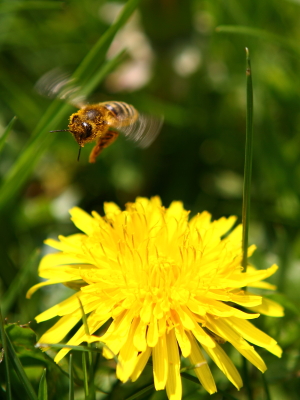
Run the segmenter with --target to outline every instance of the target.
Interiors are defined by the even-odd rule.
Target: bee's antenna
[[[64,130],[58,130],[48,131],[52,133],[55,132],[71,132],[67,129],[62,129]]]
[[[79,150],[77,160],[79,162],[81,152],[81,148],[83,147],[79,146]]]

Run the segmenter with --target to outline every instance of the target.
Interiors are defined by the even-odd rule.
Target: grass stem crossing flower
[[[69,345],[78,345],[83,342],[105,342],[104,356],[108,358],[118,355],[117,376],[123,382],[138,379],[148,361],[152,357],[155,390],[166,389],[169,400],[180,400],[182,396],[181,369],[181,356],[189,359],[200,382],[210,394],[217,390],[207,359],[207,355],[238,389],[243,385],[239,372],[221,345],[227,341],[263,373],[267,366],[251,344],[262,347],[280,358],[282,352],[275,340],[254,326],[250,321],[262,314],[278,317],[283,315],[282,307],[276,303],[249,291],[250,287],[274,290],[274,286],[262,281],[274,274],[278,267],[274,265],[265,270],[258,270],[250,266],[245,273],[242,268],[242,225],[232,229],[237,217],[221,218],[212,222],[210,214],[205,211],[191,218],[181,202],[173,202],[169,208],[164,208],[159,197],[148,199],[138,197],[134,203],[128,203],[124,212],[115,203],[104,203],[105,218],[93,212],[92,217],[77,207],[70,211],[74,224],[83,232],[66,237],[60,236],[58,241],[48,239],[46,243],[60,252],[44,256],[39,267],[39,275],[47,280],[32,287],[28,293],[28,298],[41,286],[63,283],[77,290],[75,294],[36,317],[37,322],[41,322],[57,316],[62,318],[40,338],[39,343],[59,343],[82,318],[79,298],[87,315],[89,334],[81,326],[68,342]],[[71,350],[66,348],[59,351],[54,360],[58,362]],[[248,257],[256,250],[253,245],[248,248]],[[108,322],[108,328],[104,333],[100,328]]]

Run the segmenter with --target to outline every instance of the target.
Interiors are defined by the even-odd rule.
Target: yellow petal
[[[88,318],[88,325],[90,333],[88,336],[85,332],[85,327],[81,326],[75,334],[67,343],[67,344],[72,346],[76,346],[82,343],[83,342],[91,343],[96,341],[100,341],[100,338],[92,335],[95,331],[99,329],[107,320],[100,320],[96,317],[94,313],[92,313]],[[69,348],[63,348],[63,349],[59,351],[54,359],[54,360],[57,364],[68,352],[72,350]],[[114,356],[113,354],[111,358]]]
[[[152,350],[153,368],[154,380],[155,390],[162,390],[165,388],[168,375],[168,355],[166,341],[166,335],[159,337],[158,341],[156,345]]]
[[[82,312],[78,312],[73,314],[64,316],[65,317],[60,318],[58,322],[54,325],[47,331],[42,336],[39,340],[38,343],[50,343],[59,343],[69,332],[81,319],[82,318],[81,313]]]
[[[217,390],[214,380],[209,367],[206,360],[203,355],[196,341],[191,333],[188,333],[192,348],[191,353],[189,357],[191,364],[195,367],[194,371],[205,390],[211,394],[215,393]]]
[[[252,324],[248,321],[244,320],[234,317],[230,317],[225,319],[228,324],[237,332],[244,338],[248,341],[261,347],[266,348],[275,346],[277,342],[272,338],[257,328]]]
[[[104,211],[108,219],[114,219],[114,216],[120,214],[121,212],[120,208],[114,203],[112,202],[105,202],[104,205]]]
[[[25,297],[29,299],[32,295],[34,293],[40,288],[45,286],[54,284],[61,283],[61,280],[52,279],[52,280],[45,281],[35,285],[28,290]],[[67,279],[66,281],[68,281]]]
[[[37,322],[45,321],[52,318],[56,316],[62,316],[66,314],[73,314],[78,313],[82,314],[78,298],[80,298],[83,305],[84,311],[87,314],[92,311],[93,311],[97,308],[99,304],[99,300],[97,297],[89,296],[85,296],[80,293],[76,293],[68,299],[43,312],[36,317]]]
[[[53,274],[62,274],[66,270],[71,274],[78,275],[79,267],[91,268],[89,265],[81,265],[84,264],[90,264],[91,257],[81,254],[71,255],[68,253],[62,253],[58,252],[60,253],[49,254],[43,257],[39,266],[39,275],[44,278],[53,278]],[[79,265],[73,265],[77,263]],[[68,270],[66,266],[69,266]]]
[[[119,354],[118,358],[118,362],[116,372],[117,377],[123,382],[125,382],[128,380],[134,369],[136,364],[138,352],[133,342],[133,338],[139,321],[136,319],[134,319],[131,325],[129,333],[127,339],[125,343],[122,347]]]
[[[70,252],[74,252],[74,250],[77,251],[78,247],[80,247],[82,243],[82,241],[87,237],[83,234],[74,234],[67,237],[62,236],[60,235],[59,237],[60,241],[57,241],[53,239],[48,239],[44,241],[44,243],[51,247],[61,251]]]
[[[71,215],[71,219],[77,228],[88,235],[88,236],[92,235],[94,231],[98,229],[99,225],[97,221],[91,216],[87,213],[78,207],[74,207],[69,211]]]
[[[168,353],[168,376],[166,386],[166,390],[169,400],[181,400],[182,396],[182,383],[180,373],[180,360],[178,346],[175,335],[174,328],[166,336],[167,347]]]
[[[247,343],[238,333],[229,326],[224,319],[214,319],[208,316],[207,324],[207,328],[208,328],[229,342],[246,358],[261,371],[264,372],[266,369],[266,365],[262,359],[254,349],[254,348]]]
[[[175,327],[175,332],[176,338],[180,347],[182,354],[184,357],[188,357],[190,355],[191,351],[191,344],[189,338],[181,325],[177,325],[179,326]]]
[[[249,307],[249,309],[260,313],[266,315],[274,317],[280,317],[284,316],[284,308],[279,304],[271,300],[264,297],[262,298],[262,302],[259,306]]]
[[[146,365],[151,354],[152,349],[149,347],[147,347],[146,350],[138,355],[135,368],[130,378],[133,382],[136,381],[144,369]]]
[[[146,336],[146,332],[147,324],[146,324],[141,320],[140,319],[139,324],[135,332],[133,340],[135,346],[138,350],[142,352],[146,351],[147,345]]]
[[[147,335],[147,342],[148,346],[153,347],[157,345],[158,339],[158,323],[156,318],[152,315],[151,320],[149,324]]]
[[[243,386],[243,383],[241,377],[239,373],[234,365],[231,360],[222,348],[222,347],[217,344],[215,348],[209,348],[203,345],[203,349],[204,348],[206,352],[219,368],[238,390]]]

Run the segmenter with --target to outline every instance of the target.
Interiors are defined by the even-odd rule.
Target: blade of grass
[[[74,77],[76,81],[84,82],[84,81],[89,79],[97,70],[97,66],[103,62],[106,53],[115,35],[119,30],[126,22],[135,10],[139,4],[141,0],[129,0],[127,2],[116,20],[107,30],[100,38],[96,44],[93,48],[87,55],[74,73]]]
[[[232,34],[245,35],[255,37],[271,42],[276,43],[286,49],[293,52],[298,56],[300,56],[300,52],[299,45],[291,40],[285,40],[282,36],[268,32],[264,30],[245,26],[231,25],[222,25],[215,28],[216,32],[221,33],[227,33]]]
[[[85,314],[83,306],[81,301],[79,297],[78,296],[78,300],[80,305],[82,316],[83,323],[86,335],[90,336],[89,328],[87,322],[86,314]],[[89,366],[93,365],[92,364],[92,354],[93,353],[89,352]],[[88,348],[90,348],[92,347],[90,343],[87,344]]]
[[[72,354],[70,354],[69,361],[69,400],[74,400],[74,384],[73,367],[73,358]]]
[[[16,116],[14,116],[6,128],[0,139],[0,154],[2,150],[9,134],[16,120]]]
[[[68,348],[75,351],[87,352],[91,352],[100,353],[103,351],[102,347],[106,346],[104,345],[103,344],[101,348],[90,347],[84,346],[76,346],[64,344],[51,344],[43,343],[41,344],[36,345],[36,347],[43,348],[45,348],[50,347],[56,349]]]
[[[199,385],[202,385],[196,377],[189,374],[185,372],[184,372],[180,374],[182,375],[181,376],[186,379],[191,381]],[[227,393],[223,391],[218,388],[218,392],[222,394],[224,397],[230,400],[237,400],[236,398]]]
[[[125,399],[126,400],[133,400],[146,393],[154,388],[154,384],[151,384],[141,389],[133,395]]]
[[[269,389],[267,381],[264,373],[262,373],[261,376],[262,376],[263,386],[265,391],[266,399],[267,400],[271,400],[270,392]]]
[[[84,385],[85,399],[88,399],[89,395],[89,386],[87,369],[87,362],[86,353],[82,351],[82,365],[84,381]],[[78,300],[80,305],[83,323],[86,335],[90,335],[85,312],[81,301],[79,297],[78,296]],[[92,354],[93,353],[89,352],[89,365],[93,364],[92,363]],[[92,346],[89,344],[87,344],[88,348]]]
[[[102,353],[104,347],[109,351],[111,352],[112,357],[116,363],[118,363],[118,359],[116,355],[103,343],[99,342],[96,343],[99,345],[99,348],[94,347],[80,346],[76,346],[64,344],[51,344],[43,343],[36,345],[36,347],[45,348],[51,347],[52,348],[57,349],[68,348],[77,351],[85,352]]]
[[[38,399],[30,382],[19,359],[9,338],[7,334],[6,336],[8,351],[8,353],[10,357],[10,360],[13,366],[18,377],[24,388],[24,389],[28,396],[30,400],[38,400]]]
[[[4,350],[5,371],[6,381],[6,394],[7,400],[12,400],[11,387],[11,383],[9,366],[8,353],[8,349],[7,345],[6,334],[4,328],[4,322],[2,316],[1,307],[0,309],[0,329],[2,345]]]
[[[44,369],[39,385],[38,396],[38,400],[48,400],[47,382],[46,377],[46,369]]]
[[[251,188],[252,167],[253,145],[253,97],[252,74],[249,51],[246,47],[246,121],[246,133],[245,154],[244,177],[243,196],[242,219],[243,232],[242,235],[242,250],[243,254],[242,265],[245,273],[247,271],[248,239],[249,228],[250,212]],[[244,381],[248,397],[249,400],[253,399],[247,365],[247,361],[243,356],[243,361]]]
[[[243,197],[242,220],[243,230],[242,243],[243,257],[242,264],[245,273],[247,270],[248,234],[249,230],[250,210],[251,188],[252,167],[253,147],[253,98],[252,75],[249,51],[246,47],[246,95],[247,99],[246,114],[246,136],[245,153],[244,176]]]
[[[67,104],[62,105],[60,101],[54,100],[40,121],[32,135],[32,137],[27,146],[10,170],[0,188],[0,208],[1,210],[20,189],[31,173],[34,167],[45,150],[51,143],[54,139],[54,134],[47,134],[47,132],[54,129],[60,121],[70,113],[71,106]],[[106,52],[110,45],[116,33],[125,23],[136,8],[140,0],[129,0],[125,5],[118,19],[101,37],[72,76],[80,86],[84,86],[84,82],[92,76],[96,70],[102,69],[102,74],[100,71],[96,74],[98,78],[93,80],[93,85],[88,85],[89,93],[85,88],[84,92],[88,95],[104,78],[110,72],[109,67],[113,68],[120,59],[120,54],[103,65]]]
[[[82,367],[83,369],[84,385],[85,399],[88,399],[89,393],[89,385],[88,380],[87,367],[87,363],[86,354],[84,351],[82,354]]]
[[[93,365],[93,361],[92,352],[88,352],[88,363],[86,358],[86,353],[82,353],[83,360],[84,382],[85,392],[86,396],[89,400],[93,400],[95,397],[94,371]],[[79,297],[78,298],[81,310],[83,323],[86,335],[90,335],[87,319],[82,303]],[[92,348],[92,344],[89,343],[87,344],[88,348]],[[87,369],[88,369],[89,373],[87,373]],[[87,363],[88,364],[88,368],[87,367]]]
[[[246,359],[247,358],[242,357],[242,363],[243,377],[243,381],[245,385],[246,393],[247,391],[248,400],[254,400],[253,398],[252,389],[250,383],[249,373],[248,368],[248,363]]]

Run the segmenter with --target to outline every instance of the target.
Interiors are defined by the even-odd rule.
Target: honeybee
[[[73,136],[79,145],[78,161],[79,160],[81,149],[87,143],[96,141],[96,144],[90,153],[89,160],[90,163],[95,163],[96,159],[103,149],[111,145],[118,137],[120,132],[124,134],[127,138],[136,142],[141,147],[146,147],[151,144],[159,132],[162,124],[162,118],[159,119],[139,114],[137,110],[131,105],[124,102],[114,101],[108,101],[84,106],[70,116],[68,129],[50,131],[55,132],[69,131]]]
[[[85,96],[81,94],[83,89],[66,73],[58,69],[54,69],[43,75],[35,85],[36,90],[40,95],[52,98],[59,98],[80,109],[71,115],[69,119],[68,129],[55,130],[49,132],[61,132],[68,131],[73,135],[79,146],[78,160],[79,160],[81,149],[88,143],[96,141],[96,143],[90,154],[89,159],[89,163],[95,163],[97,157],[103,149],[109,146],[116,140],[120,133],[124,134],[126,138],[135,142],[139,147],[146,148],[152,143],[158,134],[162,125],[163,117],[154,117],[142,114],[137,111],[135,107],[124,102],[116,101],[109,101],[96,104],[86,104]]]

